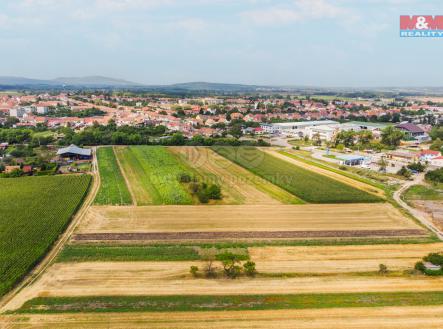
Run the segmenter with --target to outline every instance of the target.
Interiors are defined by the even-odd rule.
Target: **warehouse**
[[[68,158],[72,160],[88,160],[92,158],[92,153],[91,149],[87,149],[81,148],[73,144],[65,148],[62,148],[57,151],[57,156],[61,157],[62,158]]]

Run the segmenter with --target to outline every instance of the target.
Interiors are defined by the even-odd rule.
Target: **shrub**
[[[443,168],[441,168],[434,170],[427,173],[426,172],[425,179],[428,181],[436,183],[443,183]]]
[[[196,266],[191,266],[190,269],[190,273],[195,277],[197,277],[199,268]]]
[[[182,183],[187,183],[191,182],[192,179],[190,175],[186,173],[180,173],[179,176],[179,181]]]
[[[386,265],[382,264],[379,264],[379,274],[384,275],[388,273],[388,269]]]
[[[256,266],[255,262],[249,261],[247,261],[247,262],[243,264],[244,271],[246,275],[251,277],[255,276],[257,272],[256,270]]]
[[[422,172],[426,169],[426,165],[423,164],[419,162],[415,162],[410,164],[407,166],[408,169],[417,171],[418,172]]]
[[[401,166],[403,167],[397,172],[397,174],[402,176],[406,178],[410,178],[412,174],[410,170],[408,170],[405,166]]]
[[[426,261],[431,263],[435,265],[438,265],[443,266],[443,255],[442,255],[435,253],[430,253],[429,255],[423,258]]]
[[[421,272],[424,272],[425,271],[425,267],[423,262],[421,261],[420,261],[416,263],[414,267],[417,270]]]

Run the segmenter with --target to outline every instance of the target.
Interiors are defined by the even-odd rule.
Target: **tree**
[[[241,267],[238,265],[242,262],[241,261],[246,259],[247,257],[243,255],[235,254],[231,252],[223,252],[225,253],[218,254],[216,257],[217,260],[221,261],[226,276],[229,278],[233,279],[239,276],[241,272]]]
[[[443,168],[440,168],[435,170],[427,172],[425,176],[425,179],[428,181],[435,183],[443,183]]]
[[[213,265],[216,258],[217,251],[213,248],[209,248],[211,249],[202,249],[200,252],[200,256],[202,260],[206,262],[204,269],[205,276],[209,278],[213,278],[216,277],[216,267]]]
[[[229,129],[228,133],[234,137],[237,138],[241,137],[243,135],[241,125],[237,124],[235,124]]]
[[[381,142],[385,145],[391,147],[395,147],[399,145],[401,140],[404,138],[404,133],[400,130],[392,126],[389,126],[382,130],[382,134],[381,135],[382,137]]]
[[[406,178],[410,178],[412,174],[410,170],[409,170],[404,166],[402,166],[400,170],[397,173],[397,175],[400,175]]]
[[[414,162],[412,163],[407,165],[407,168],[411,170],[419,172],[423,172],[426,168],[426,165],[425,165],[420,162]]]
[[[441,126],[436,126],[432,128],[429,134],[432,139],[434,140],[438,139],[442,140],[443,138],[443,125],[439,125]]]
[[[382,172],[386,172],[386,169],[388,164],[385,158],[384,157],[380,158],[380,159],[377,164],[379,165],[379,171]]]
[[[442,151],[443,149],[443,142],[440,138],[436,138],[430,146],[430,149],[436,151]]]

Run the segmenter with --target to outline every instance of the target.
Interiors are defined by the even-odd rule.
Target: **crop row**
[[[100,182],[101,180],[100,188],[95,200],[95,203],[101,205],[125,205],[132,204],[132,199],[117,161],[112,147],[103,147],[98,149],[97,155],[98,159],[98,164],[100,175]]]
[[[268,154],[254,147],[228,147],[214,146],[213,148],[216,152],[230,160],[249,170],[255,174],[284,189],[302,199],[308,202],[315,203],[348,203],[371,202],[378,202],[382,200],[375,196],[325,176],[302,168]]]
[[[67,225],[69,221],[80,205],[87,192],[91,179],[90,175],[68,175],[66,176],[51,176],[29,177],[10,179],[0,179],[0,296],[4,294],[26,274],[45,254]]]

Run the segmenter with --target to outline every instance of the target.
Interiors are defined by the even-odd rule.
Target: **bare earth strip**
[[[265,277],[232,279],[215,279],[193,278],[189,273],[190,262],[82,262],[80,263],[55,263],[37,282],[21,291],[4,309],[9,310],[17,309],[27,300],[40,296],[52,297],[73,296],[107,296],[130,295],[214,295],[271,294],[322,293],[369,292],[420,291],[443,291],[443,277],[405,277],[340,275],[301,277],[279,278]],[[200,262],[192,262],[193,265],[200,265]]]
[[[384,245],[360,245],[338,246],[282,247],[249,247],[249,253],[251,258],[257,265],[257,271],[262,272],[303,273],[332,273],[355,272],[365,272],[378,270],[379,264],[385,264],[389,270],[405,270],[413,268],[415,263],[428,253],[443,252],[443,243],[434,243],[432,244]]]
[[[406,218],[395,208],[389,204],[345,204],[323,205],[249,205],[227,206],[218,205],[208,206],[158,206],[136,207],[126,206],[122,207],[100,206],[90,207],[88,214],[76,233],[146,233],[155,232],[159,233],[174,232],[248,232],[263,231],[267,232],[290,231],[347,231],[370,230],[422,230],[419,226],[412,221]]]
[[[257,204],[262,205],[284,203],[300,203],[301,201],[288,192],[255,175],[221,156],[209,148],[201,147],[169,147],[170,150],[181,157],[187,164],[197,170],[202,174],[206,173],[212,176],[218,184],[222,185],[222,190],[225,195],[224,200],[226,204]]]
[[[305,169],[324,175],[348,185],[378,196],[384,198],[385,198],[385,194],[383,190],[345,176],[326,169],[320,168],[295,159],[281,154],[274,150],[265,148],[262,148],[262,150],[272,155],[273,156],[291,163]]]
[[[67,314],[43,315],[37,314],[0,316],[0,322],[10,329],[39,328],[62,328],[66,329],[79,328],[122,328],[179,329],[229,329],[233,328],[242,329],[268,329],[274,327],[281,329],[322,329],[329,328],[352,329],[371,329],[375,328],[386,329],[414,329],[419,328],[438,329],[443,327],[443,306],[419,306],[407,307],[364,308],[345,308],[323,309],[288,310],[201,312],[146,313]]]

